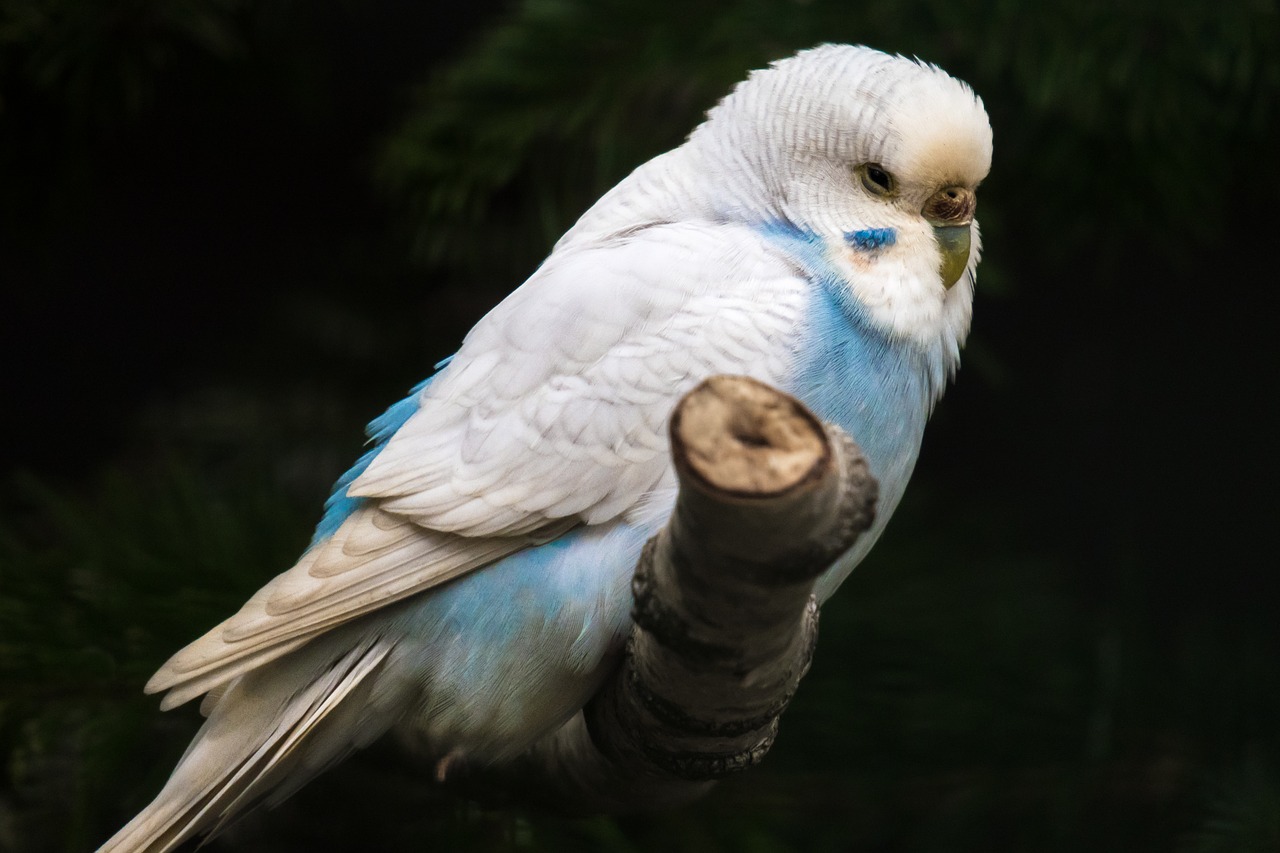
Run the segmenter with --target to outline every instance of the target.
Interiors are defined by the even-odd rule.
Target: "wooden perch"
[[[810,663],[816,639],[818,608],[812,593],[814,581],[873,521],[877,487],[858,448],[838,429],[824,425],[795,399],[748,378],[719,376],[702,383],[681,401],[671,419],[671,446],[681,492],[668,526],[647,543],[633,579],[634,625],[625,656],[617,671],[581,714],[499,773],[507,790],[518,789],[522,798],[574,813],[635,811],[671,805],[697,797],[717,778],[759,763],[772,744],[783,712]]]

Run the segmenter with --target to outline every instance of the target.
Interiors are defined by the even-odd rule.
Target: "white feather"
[[[655,485],[669,465],[665,424],[676,401],[702,379],[720,372],[744,373],[777,384],[787,372],[789,347],[806,299],[806,282],[749,227],[699,223],[658,225],[620,239],[568,248],[552,258],[534,277],[476,326],[455,358],[424,392],[418,409],[350,488],[348,495],[379,499],[381,508],[426,527],[472,536],[504,536],[574,514],[594,524],[618,515]],[[478,362],[488,366],[483,374],[468,367]]]

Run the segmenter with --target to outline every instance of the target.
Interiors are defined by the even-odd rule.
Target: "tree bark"
[[[675,805],[702,795],[716,779],[759,763],[774,741],[781,716],[809,665],[816,641],[818,608],[811,592],[816,578],[871,524],[878,489],[858,448],[838,428],[824,425],[795,399],[749,378],[720,376],[703,382],[679,403],[671,420],[671,448],[681,491],[668,526],[647,543],[633,579],[633,628],[622,664],[583,712],[510,765],[460,782],[500,783],[525,799],[571,813],[625,812]]]

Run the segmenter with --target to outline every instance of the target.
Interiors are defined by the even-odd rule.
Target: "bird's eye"
[[[879,165],[874,163],[860,165],[857,170],[863,186],[869,192],[877,196],[887,196],[893,193],[895,186],[892,176]]]

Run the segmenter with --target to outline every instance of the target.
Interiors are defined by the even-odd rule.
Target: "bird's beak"
[[[933,195],[921,212],[932,227],[939,246],[941,257],[939,272],[944,287],[951,288],[963,275],[968,265],[971,243],[971,228],[973,215],[976,209],[976,196],[972,190],[964,187],[953,186],[944,188]]]
[[[969,258],[971,238],[971,222],[958,225],[943,225],[933,224],[933,230],[941,251],[940,277],[944,286],[949,289],[959,280],[966,270]]]

